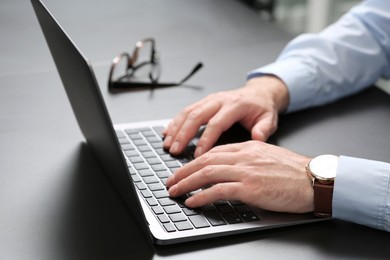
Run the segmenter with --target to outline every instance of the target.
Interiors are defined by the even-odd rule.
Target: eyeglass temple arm
[[[203,63],[201,62],[197,63],[196,65],[189,74],[185,77],[178,83],[175,85],[180,85],[187,81],[190,78],[199,70],[203,67]]]

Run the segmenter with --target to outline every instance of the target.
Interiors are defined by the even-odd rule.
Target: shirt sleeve
[[[333,217],[344,220],[368,226],[373,228],[390,231],[390,164],[388,163],[357,158],[341,156],[339,160],[338,168],[336,178],[334,185],[333,202]]]
[[[284,81],[289,90],[290,102],[286,112],[290,112],[327,103],[359,91],[373,84],[380,78],[390,78],[390,0],[379,0],[377,1],[366,1],[353,8],[334,24],[317,34],[304,34],[291,41],[284,49],[275,62],[250,72],[248,78],[269,74],[275,75]]]

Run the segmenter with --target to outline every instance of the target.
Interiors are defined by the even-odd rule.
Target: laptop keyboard
[[[136,187],[158,220],[167,232],[172,232],[232,224],[247,222],[259,220],[259,216],[248,206],[238,201],[221,201],[195,209],[186,207],[184,203],[185,199],[193,193],[191,193],[179,198],[170,198],[165,185],[167,178],[174,172],[183,165],[193,160],[194,145],[190,145],[182,155],[175,157],[171,155],[163,149],[162,133],[163,127],[149,127],[137,129],[126,129],[123,131],[116,131],[118,139],[124,153],[131,177]]]

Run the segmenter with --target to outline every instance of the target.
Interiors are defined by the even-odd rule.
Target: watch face
[[[309,169],[312,175],[318,180],[327,182],[332,181],[335,179],[337,170],[338,162],[338,156],[332,155],[320,155],[322,156],[315,157],[309,164]]]

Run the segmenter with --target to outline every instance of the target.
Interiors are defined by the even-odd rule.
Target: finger
[[[225,165],[229,165],[233,164],[237,159],[234,157],[238,156],[234,153],[215,153],[213,154],[207,153],[194,160],[182,167],[178,169],[167,179],[166,184],[168,188],[176,184],[180,181],[201,170],[208,166]]]
[[[183,179],[176,184],[169,188],[169,195],[173,197],[181,196],[188,193],[199,189],[206,186],[211,185],[218,183],[231,182],[237,182],[241,179],[242,175],[240,171],[234,170],[234,167],[227,165],[211,165],[206,167]]]
[[[229,104],[221,107],[219,111],[210,119],[204,131],[197,144],[197,147],[193,156],[197,157],[210,150],[217,141],[222,134],[224,132],[230,128],[233,124],[241,120],[246,114],[241,109],[237,109],[237,107],[233,105]]]
[[[251,135],[253,140],[265,141],[276,131],[277,127],[277,116],[274,114],[270,112],[260,118],[256,124],[253,127],[251,131]]]
[[[170,121],[168,125],[162,132],[165,137],[175,135],[178,130],[184,122],[186,120],[188,112],[196,108],[197,107],[202,106],[203,102],[203,100],[201,100],[189,106],[188,106],[185,108],[177,115]]]
[[[171,140],[168,140],[166,146],[172,154],[180,154],[188,144],[191,139],[196,135],[200,127],[208,122],[220,108],[219,102],[212,102],[204,103],[202,104],[188,108],[185,112],[181,114],[177,120],[172,125],[172,131],[168,134],[167,138],[171,138]],[[168,142],[172,142],[169,146]]]
[[[188,198],[185,202],[186,205],[191,208],[195,208],[203,206],[222,200],[237,200],[241,201],[241,195],[243,190],[242,188],[242,184],[237,182],[232,183],[220,183],[213,186],[207,189],[201,191],[195,194]]]
[[[241,150],[245,147],[246,143],[247,142],[243,142],[241,143],[233,143],[229,144],[221,145],[216,146],[209,150],[208,153],[226,153],[230,152],[233,153],[237,152]]]

